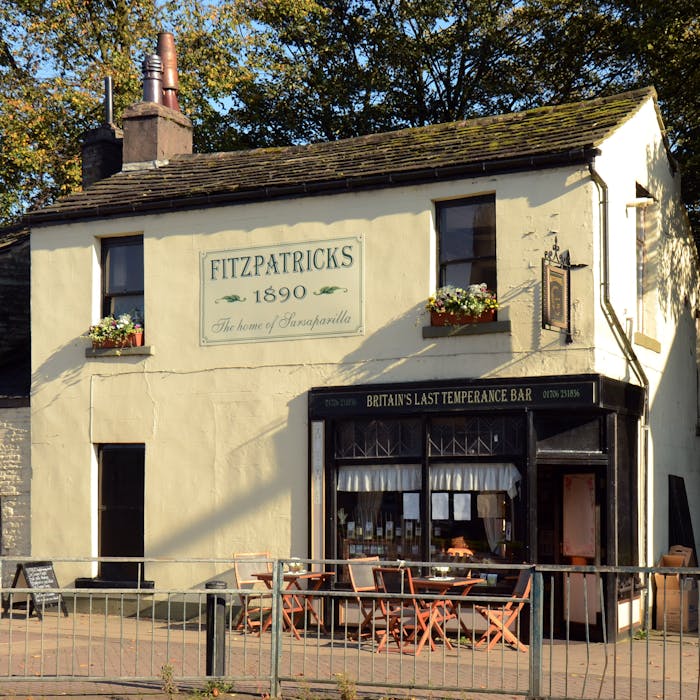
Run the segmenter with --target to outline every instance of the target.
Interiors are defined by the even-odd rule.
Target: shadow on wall
[[[657,234],[654,245],[648,251],[650,268],[656,270],[656,276],[650,275],[648,281],[649,286],[657,285],[660,306],[666,316],[678,322],[688,308],[697,306],[700,302],[697,296],[698,280],[698,257],[687,213],[680,199],[680,193],[665,190],[659,170],[668,167],[667,160],[662,144],[657,144],[655,152],[647,152],[650,171],[648,187],[650,192],[660,203],[657,208]]]
[[[672,474],[684,477],[694,532],[700,532],[700,499],[700,469],[697,457],[700,440],[696,435],[699,413],[697,390],[697,369],[695,346],[695,320],[689,308],[684,308],[677,321],[680,329],[687,328],[687,334],[677,333],[670,348],[667,363],[659,375],[659,383],[649,410],[653,448],[649,450],[653,463],[653,471],[649,470],[650,488],[653,500],[651,504],[653,522],[650,527],[653,533],[652,549],[653,563],[676,542],[669,542],[668,521],[668,476]]]
[[[333,376],[332,382],[336,384],[356,384],[441,379],[449,377],[489,377],[508,369],[511,374],[517,374],[516,366],[525,365],[532,356],[543,351],[558,351],[567,349],[563,334],[556,332],[543,333],[541,326],[541,281],[538,268],[537,277],[513,286],[499,298],[499,302],[507,315],[526,313],[530,319],[529,337],[522,352],[515,352],[513,331],[453,338],[423,338],[421,329],[431,323],[423,304],[416,305],[403,314],[390,320],[364,339],[353,351],[345,355],[340,363],[332,368]],[[474,362],[469,370],[456,360],[468,356]]]

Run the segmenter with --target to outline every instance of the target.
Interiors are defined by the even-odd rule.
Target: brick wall
[[[30,455],[30,410],[28,406],[17,408],[0,408],[0,492],[1,538],[1,552],[2,556],[21,557],[30,555],[30,488],[31,478]],[[3,566],[3,586],[11,585],[14,570]]]

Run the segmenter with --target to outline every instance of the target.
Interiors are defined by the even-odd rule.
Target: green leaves
[[[125,107],[141,98],[140,64],[145,54],[154,51],[158,32],[167,28],[175,33],[180,75],[180,106],[195,124],[195,151],[213,151],[338,139],[409,126],[449,121],[580,99],[650,84],[657,88],[672,147],[684,170],[684,197],[696,218],[700,213],[700,118],[697,95],[700,90],[700,28],[695,3],[689,0],[644,0],[632,3],[562,0],[242,0],[234,3],[188,0],[45,0],[11,0],[0,5],[0,216],[6,221],[79,186],[81,133],[102,121],[102,83],[108,73],[114,79],[114,108],[117,122]]]

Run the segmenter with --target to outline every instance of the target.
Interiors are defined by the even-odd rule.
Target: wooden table
[[[325,628],[323,623],[312,604],[312,597],[309,592],[318,591],[326,581],[335,576],[334,572],[318,572],[300,571],[298,572],[285,572],[282,577],[286,585],[285,590],[293,593],[282,594],[282,609],[283,623],[294,635],[299,641],[301,637],[295,623],[296,618],[304,613],[308,613],[325,633]],[[260,572],[253,575],[265,583],[268,589],[272,590],[273,572]],[[261,632],[266,631],[272,625],[272,614],[270,613],[261,627]],[[294,592],[295,591],[303,591],[303,595]]]
[[[475,585],[486,583],[484,579],[473,577],[434,577],[417,577],[412,580],[416,591],[437,596],[443,595],[462,596],[467,596]],[[434,628],[442,638],[447,648],[452,649],[451,643],[445,634],[444,623],[452,619],[457,619],[462,630],[466,634],[467,630],[455,606],[455,601],[449,598],[438,598],[424,599],[424,603],[430,606],[431,612],[428,622],[428,627],[423,636],[427,637]]]

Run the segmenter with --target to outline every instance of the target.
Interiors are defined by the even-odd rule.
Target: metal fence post
[[[542,665],[543,645],[543,578],[542,573],[533,570],[531,574],[533,578],[532,586],[531,609],[530,670],[530,698],[541,698]]]
[[[279,697],[280,689],[280,661],[282,657],[282,585],[284,582],[284,560],[278,559],[274,564],[272,570],[272,609],[270,613],[272,616],[272,637],[270,665],[270,696],[274,698]]]
[[[270,694],[271,698],[278,698],[280,692],[279,669],[282,651],[282,641],[281,636],[282,626],[282,607],[283,603],[281,595],[281,591],[284,578],[284,560],[276,560],[273,565],[271,613],[271,664],[270,662],[271,681]]]
[[[223,676],[225,671],[225,596],[219,593],[207,593],[206,628],[206,676]],[[227,587],[226,582],[217,580],[205,583],[205,589],[221,590]]]

